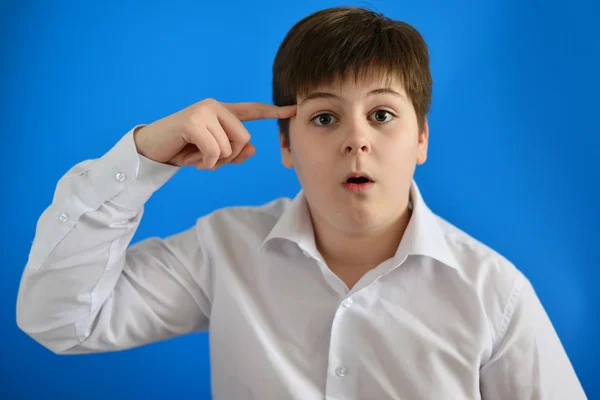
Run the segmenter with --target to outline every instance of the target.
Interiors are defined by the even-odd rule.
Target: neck
[[[327,264],[332,265],[342,265],[346,268],[355,269],[371,269],[394,256],[409,222],[411,212],[406,206],[400,216],[390,224],[377,230],[361,233],[350,233],[341,231],[321,220],[314,219],[315,240],[318,249]]]

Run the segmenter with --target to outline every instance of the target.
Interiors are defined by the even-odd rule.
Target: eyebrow
[[[298,105],[298,107],[309,101],[319,99],[339,99],[341,98],[333,93],[327,92],[313,92],[306,96]],[[405,100],[405,96],[402,94],[388,87],[381,88],[375,89],[367,93],[365,96],[366,97],[378,94],[391,94],[401,98]]]

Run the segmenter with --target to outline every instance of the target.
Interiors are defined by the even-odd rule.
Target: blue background
[[[89,356],[55,356],[29,339],[16,327],[15,308],[19,280],[26,262],[37,219],[50,202],[56,182],[75,162],[100,156],[136,124],[150,122],[209,96],[224,101],[271,101],[271,63],[281,39],[297,20],[320,8],[347,4],[368,6],[417,26],[430,45],[434,82],[429,158],[415,176],[431,209],[508,257],[530,278],[553,321],[590,399],[600,398],[598,378],[598,257],[600,213],[598,207],[600,132],[597,123],[600,87],[600,38],[598,5],[590,2],[478,1],[377,1],[354,3],[331,1],[265,2],[139,1],[115,2],[15,1],[0,2],[0,82],[2,149],[0,164],[3,192],[0,208],[3,212],[2,268],[0,274],[0,325],[5,336],[0,342],[0,398],[105,399],[152,395],[160,398],[203,399],[211,397],[207,334],[193,335],[124,352]],[[275,121],[247,123],[258,154],[242,166],[227,166],[214,173],[184,168],[151,199],[134,241],[153,235],[168,235],[190,227],[198,216],[220,207],[241,204],[260,204],[278,196],[294,196],[300,188],[294,174],[281,165]]]

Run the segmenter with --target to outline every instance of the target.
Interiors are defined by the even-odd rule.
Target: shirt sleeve
[[[587,398],[570,361],[548,316],[528,279],[522,275],[518,275],[503,317],[498,327],[498,338],[492,358],[480,370],[481,393],[483,400],[565,400],[583,400]]]
[[[207,328],[210,311],[211,276],[208,254],[202,246],[200,225],[163,239],[154,237],[129,245],[139,225],[146,201],[178,171],[179,167],[155,162],[138,154],[132,135],[138,126],[122,137],[116,145],[100,158],[81,162],[72,168],[59,180],[52,201],[39,218],[29,256],[21,278],[17,301],[17,324],[21,330],[45,347],[58,354],[68,354],[112,351],[130,348]]]

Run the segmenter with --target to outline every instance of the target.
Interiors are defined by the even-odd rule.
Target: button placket
[[[346,297],[339,303],[339,307],[335,314],[330,337],[329,364],[327,384],[326,391],[329,396],[337,398],[352,398],[352,394],[355,393],[357,382],[354,369],[356,356],[352,354],[356,349],[351,343],[356,343],[355,333],[352,328],[353,320],[352,314],[347,308],[354,305],[355,300],[350,297]]]

